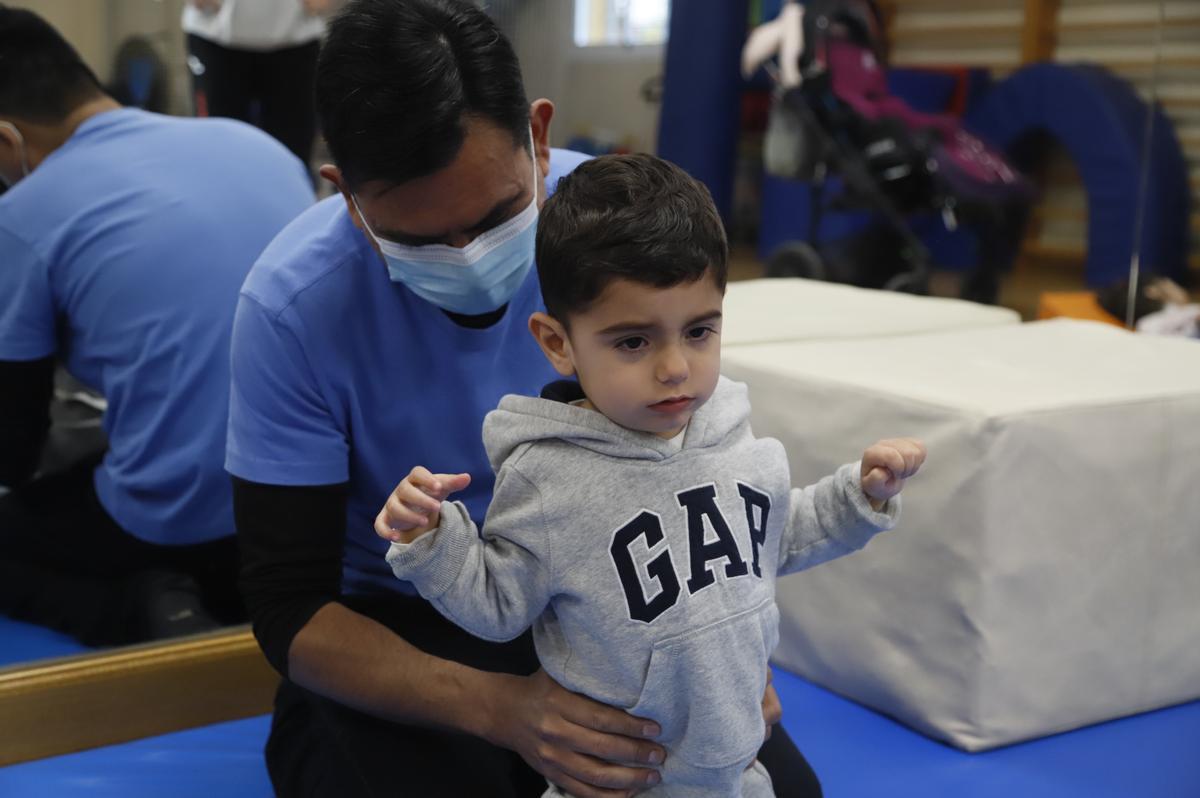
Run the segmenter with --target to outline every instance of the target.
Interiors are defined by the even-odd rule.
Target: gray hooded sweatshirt
[[[711,399],[693,414],[679,450],[665,439],[621,427],[596,411],[551,400],[509,395],[484,421],[484,442],[497,479],[481,538],[462,503],[443,503],[439,528],[408,545],[393,544],[386,557],[397,577],[409,581],[446,617],[478,637],[506,642],[532,625],[537,654],[545,671],[564,687],[661,723],[660,741],[668,750],[661,784],[644,796],[770,796],[770,783],[755,788],[743,774],[764,740],[762,706],[769,656],[778,642],[778,613],[773,600],[776,576],[808,568],[863,547],[876,532],[893,527],[899,513],[898,496],[876,513],[861,489],[857,462],[805,489],[792,489],[784,449],[775,439],[755,439],[751,434],[746,386],[722,378]]]

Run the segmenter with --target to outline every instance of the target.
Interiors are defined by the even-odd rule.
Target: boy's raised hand
[[[861,485],[873,508],[878,511],[888,499],[900,493],[906,479],[917,473],[926,458],[926,448],[922,442],[913,438],[896,438],[882,440],[872,445],[864,452],[861,463]]]
[[[377,536],[393,542],[410,543],[438,526],[440,522],[440,509],[442,501],[451,494],[465,489],[471,482],[470,474],[433,474],[423,467],[417,465],[395,489],[376,518],[374,526]]]

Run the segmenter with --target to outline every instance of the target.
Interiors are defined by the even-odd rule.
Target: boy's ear
[[[570,344],[566,331],[562,324],[544,312],[535,312],[530,318],[528,324],[531,333],[547,358],[558,373],[564,377],[569,377],[575,374]]]

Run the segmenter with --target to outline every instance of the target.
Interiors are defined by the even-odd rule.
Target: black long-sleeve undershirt
[[[0,361],[0,485],[15,486],[25,482],[36,470],[50,425],[50,404],[53,393],[55,362],[53,356],[31,361]]]
[[[234,512],[242,561],[240,585],[256,638],[270,663],[285,677],[288,673],[288,652],[293,638],[323,605],[339,600],[348,490],[348,483],[325,486],[276,486],[233,478]]]

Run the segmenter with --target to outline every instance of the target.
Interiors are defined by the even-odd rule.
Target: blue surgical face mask
[[[538,173],[535,157],[533,163],[533,195],[529,205],[514,217],[477,237],[462,249],[445,245],[407,246],[374,235],[354,197],[354,204],[368,232],[378,245],[387,264],[390,280],[403,284],[423,299],[445,310],[466,315],[478,315],[495,310],[509,302],[525,279],[533,263],[535,247]]]
[[[26,177],[31,172],[29,165],[23,136],[18,128],[10,122],[4,121],[0,121],[0,126],[14,134],[19,144],[22,173],[21,178]],[[0,173],[0,181],[11,187],[11,183]]]

